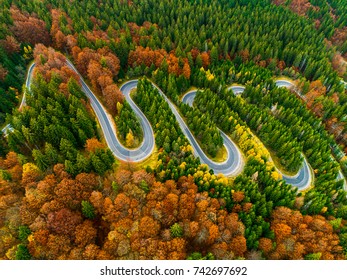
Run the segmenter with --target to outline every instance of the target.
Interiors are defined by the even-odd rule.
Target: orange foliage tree
[[[199,193],[193,177],[181,177],[177,182],[170,180],[163,183],[155,181],[154,176],[142,170],[134,171],[120,169],[114,174],[104,180],[93,174],[80,173],[73,179],[67,174],[62,163],[53,167],[53,173],[42,177],[31,176],[33,181],[26,185],[25,192],[20,209],[20,213],[14,221],[28,226],[32,232],[27,241],[29,251],[33,258],[42,259],[184,259],[192,252],[213,253],[217,259],[226,258],[244,257],[247,249],[244,234],[245,229],[237,214],[221,210],[221,201],[209,197],[207,193]],[[9,153],[6,159],[0,160],[0,167],[15,172],[20,165],[19,160],[15,153]],[[95,220],[89,220],[82,215],[82,201],[89,201],[95,212]],[[102,146],[96,139],[89,139],[86,144],[86,150],[93,151]],[[1,196],[11,192],[11,186],[5,182],[0,189],[0,205],[5,201]],[[35,173],[35,166],[27,163],[23,169],[23,173]],[[244,196],[243,192],[235,192],[234,196],[236,201],[242,201]],[[5,243],[4,252],[12,247],[16,240]],[[17,203],[8,196],[7,203]]]
[[[53,43],[55,48],[62,50],[63,50],[67,47],[71,50],[73,47],[77,45],[77,41],[75,37],[72,35],[67,35],[67,36],[61,31],[60,24],[61,19],[64,18],[67,24],[65,24],[64,29],[69,31],[71,34],[73,31],[72,22],[71,20],[66,13],[60,10],[56,9],[52,9],[51,11],[52,19],[52,23],[50,33],[52,37]]]
[[[305,96],[306,102],[308,107],[312,109],[315,114],[321,117],[323,114],[323,106],[321,102],[322,101],[320,97],[324,97],[326,93],[326,88],[319,79],[311,83],[310,86],[308,93]]]
[[[276,247],[267,239],[261,239],[259,243],[259,249],[261,249],[266,257],[272,259],[303,259],[308,254],[317,253],[321,253],[321,259],[344,259],[342,247],[339,244],[339,237],[327,219],[322,216],[303,216],[299,211],[295,211],[284,207],[277,207],[272,214],[271,228],[275,234]]]

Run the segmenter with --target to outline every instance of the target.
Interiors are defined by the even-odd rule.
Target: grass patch
[[[153,170],[157,168],[156,167],[157,165],[159,152],[157,147],[155,144],[153,151],[150,156],[143,161],[136,164],[140,169],[144,169],[148,166],[150,166]]]
[[[202,150],[209,159],[215,162],[223,162],[227,160],[228,154],[227,150],[224,145],[219,149],[218,149],[217,153],[215,157],[213,157],[205,151],[202,147],[200,140],[196,138],[193,132],[194,137]]]
[[[228,153],[227,150],[224,145],[217,151],[217,153],[216,157],[212,158],[211,159],[215,162],[222,162],[226,161],[228,157]]]
[[[275,77],[274,80],[283,80],[293,83],[296,87],[297,85],[297,81],[292,79],[293,78],[290,78],[286,76],[277,76],[279,77]]]

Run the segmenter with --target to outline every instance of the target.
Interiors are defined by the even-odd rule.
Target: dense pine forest
[[[217,0],[118,1],[114,0],[44,0],[40,1],[0,0],[0,260],[76,259],[96,260],[111,259],[135,260],[156,259],[207,259],[338,260],[347,258],[347,79],[347,2],[342,0]],[[224,144],[227,136],[239,153],[240,164],[232,175],[215,172],[229,159],[236,160]],[[183,102],[185,94],[197,90],[191,105]],[[153,147],[148,153],[146,145],[153,137]],[[117,150],[124,151],[125,157],[118,157]],[[293,182],[307,180],[301,185]]]

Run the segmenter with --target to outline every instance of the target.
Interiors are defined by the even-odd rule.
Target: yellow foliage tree
[[[210,81],[214,79],[215,78],[214,75],[209,71],[211,70],[207,70],[206,73],[206,78]]]
[[[31,172],[38,172],[39,174],[40,170],[39,169],[35,164],[31,163],[27,163],[23,165],[23,174],[25,174]]]
[[[29,44],[28,46],[24,46],[24,52],[23,57],[26,59],[31,59],[32,57],[33,51],[31,46]]]
[[[119,115],[123,107],[123,104],[122,104],[118,101],[116,105],[117,107],[117,111],[118,115]]]
[[[134,145],[134,136],[131,130],[129,130],[128,134],[126,136],[126,146],[129,147],[133,147]]]
[[[277,172],[278,171],[273,171],[271,175],[272,175],[272,176],[275,180],[279,180],[282,179],[282,175]]]

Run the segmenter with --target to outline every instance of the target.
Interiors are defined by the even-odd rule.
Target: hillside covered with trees
[[[99,259],[253,259],[315,259],[338,260],[347,258],[347,94],[345,86],[347,51],[347,7],[345,1],[279,0],[157,1],[151,0],[115,1],[111,0],[49,1],[0,0],[0,244],[0,259]],[[120,143],[120,148],[141,153],[146,134],[139,116],[132,108],[120,89],[129,81],[137,82],[136,88],[130,92],[130,97],[149,123],[154,137],[154,149],[143,161],[122,160],[116,156],[107,131],[91,98],[98,100],[105,116]],[[215,174],[210,166],[202,163],[186,131],[190,130],[204,154],[211,159],[224,152],[222,132],[230,138],[241,153],[242,163],[236,176]],[[299,175],[306,161],[312,180],[303,188],[297,188],[286,181],[284,177]],[[183,103],[182,98],[190,89],[198,89],[192,106]],[[284,79],[291,87],[282,89],[275,84]],[[244,86],[243,92],[234,92],[230,86]],[[27,74],[32,72],[32,78],[25,84]],[[187,125],[183,130],[181,120]]]

